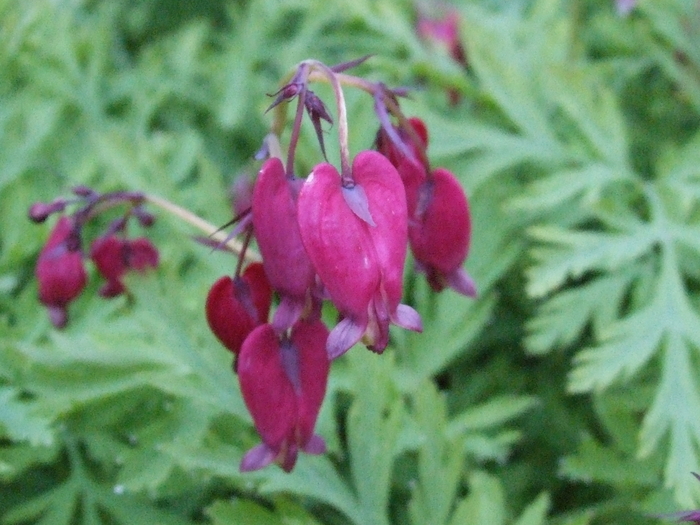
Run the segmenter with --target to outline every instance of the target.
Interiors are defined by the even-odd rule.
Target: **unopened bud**
[[[51,214],[65,210],[66,202],[61,199],[49,203],[39,202],[33,203],[28,212],[29,219],[36,223],[43,223]]]
[[[133,212],[137,219],[140,225],[144,227],[150,227],[155,223],[156,217],[152,214],[146,211],[139,207],[133,208]]]
[[[79,185],[72,188],[72,192],[77,196],[82,197],[89,197],[94,196],[96,192],[92,189],[88,187],[83,185]]]

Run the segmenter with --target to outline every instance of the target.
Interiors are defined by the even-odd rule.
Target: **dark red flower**
[[[286,471],[293,470],[299,450],[314,454],[325,452],[325,444],[322,438],[314,434],[314,427],[325,394],[330,364],[325,349],[328,331],[321,321],[298,320],[292,327],[290,335],[280,335],[271,324],[260,325],[249,334],[242,346],[238,362],[238,373],[242,395],[263,442],[246,453],[241,462],[240,471],[258,470],[273,462],[277,463]]]
[[[234,354],[238,354],[245,339],[255,327],[267,321],[272,299],[272,290],[266,276],[261,263],[252,263],[247,267],[242,276],[234,278],[227,276],[222,277],[214,283],[208,294],[206,302],[206,316],[209,327],[222,344]]]
[[[450,287],[463,295],[476,296],[476,289],[473,281],[462,267],[468,253],[471,234],[471,222],[467,198],[459,182],[450,171],[442,168],[435,169],[428,178],[423,167],[405,158],[399,168],[405,189],[409,216],[408,231],[411,249],[419,269],[425,273],[432,288],[439,292],[446,287]]]
[[[419,162],[423,159],[428,143],[428,132],[424,123],[420,118],[412,117],[407,120],[414,131],[412,135],[406,130],[393,126],[395,133],[394,138],[402,141],[408,151],[412,153],[414,160]],[[388,158],[392,165],[397,168],[405,157],[401,150],[394,142],[385,129],[382,126],[377,133],[376,140],[376,146],[378,151]],[[421,142],[416,145],[416,139]]]
[[[274,324],[281,332],[290,327],[299,317],[305,305],[308,292],[314,284],[315,275],[313,266],[303,246],[297,220],[297,195],[304,180],[287,177],[282,163],[279,158],[272,157],[265,162],[260,171],[254,187],[252,209],[254,234],[262,257],[265,271],[273,289],[280,293],[282,300],[275,314]]]
[[[157,250],[147,238],[127,239],[120,238],[115,235],[109,235],[98,239],[92,245],[90,255],[100,274],[108,281],[100,290],[100,296],[108,298],[117,296],[125,292],[125,287],[121,279],[129,270],[144,271],[149,268],[157,267],[159,258]]]
[[[383,155],[373,151],[364,151],[354,159],[352,170],[355,186],[344,187],[337,171],[332,165],[324,163],[316,166],[302,188],[298,202],[300,231],[307,251],[321,280],[343,319],[331,332],[327,347],[330,358],[336,358],[365,336],[365,341],[370,349],[381,353],[388,343],[388,327],[390,322],[412,330],[421,330],[420,317],[412,308],[401,304],[403,270],[407,246],[407,214],[404,190],[398,172]]]
[[[47,242],[39,256],[35,272],[39,287],[39,300],[47,307],[51,321],[57,328],[63,328],[67,322],[67,305],[80,295],[86,284],[87,278],[79,245],[80,241],[72,218],[67,216],[61,216],[57,222]]]

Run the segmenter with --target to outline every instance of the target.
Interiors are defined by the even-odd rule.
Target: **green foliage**
[[[700,202],[700,11],[694,1],[642,0],[628,17],[617,17],[612,0],[455,0],[469,65],[465,70],[415,36],[415,6],[407,0],[312,1],[0,0],[0,449],[0,524],[245,524],[578,525],[655,523],[654,514],[700,506],[700,486],[689,472],[700,470]],[[326,456],[303,456],[290,475],[274,467],[244,475],[237,470],[242,455],[257,439],[231,370],[231,359],[205,327],[203,304],[208,287],[236,264],[230,257],[190,242],[191,227],[161,215],[149,233],[163,260],[157,272],[129,279],[130,298],[98,299],[96,274],[72,310],[68,329],[56,333],[37,301],[32,268],[49,231],[26,220],[27,207],[85,183],[103,190],[142,190],[166,197],[218,225],[230,217],[227,188],[239,176],[256,172],[252,157],[270,125],[267,97],[300,60],[313,57],[330,64],[374,54],[357,72],[392,86],[420,86],[402,106],[427,121],[432,163],[452,169],[468,191],[473,221],[473,240],[467,266],[480,291],[476,300],[431,292],[420,275],[407,271],[405,298],[423,315],[424,334],[393,331],[390,348],[380,357],[357,347],[335,363],[317,430],[330,446]],[[371,146],[376,128],[368,96],[348,91],[351,152]],[[321,160],[311,127],[305,126],[299,149],[300,171]],[[327,137],[331,162],[337,162],[333,127]],[[457,106],[449,105],[447,89],[462,96]]]

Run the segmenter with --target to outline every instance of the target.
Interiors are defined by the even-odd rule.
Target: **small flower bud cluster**
[[[436,291],[449,287],[467,296],[475,296],[475,285],[462,267],[468,252],[471,228],[467,199],[457,179],[447,169],[430,169],[426,153],[428,133],[421,119],[405,119],[398,106],[399,90],[391,91],[380,84],[363,84],[375,100],[380,129],[377,135],[377,150],[362,151],[350,162],[342,91],[339,86],[347,65],[330,68],[312,61],[302,63],[290,82],[277,92],[271,108],[297,100],[297,111],[285,165],[275,134],[267,138],[260,154],[267,156],[254,183],[249,211],[238,212],[239,225],[236,231],[245,235],[245,246],[254,238],[263,261],[243,267],[243,253],[234,277],[222,277],[211,287],[206,303],[206,317],[213,334],[235,355],[234,368],[238,375],[241,391],[262,442],[245,454],[240,467],[244,471],[259,469],[274,462],[287,471],[293,468],[299,451],[318,454],[326,450],[323,440],[312,432],[324,397],[331,362],[360,341],[377,354],[388,346],[390,324],[418,332],[422,330],[420,314],[402,302],[403,272],[409,245],[419,268]],[[319,138],[321,154],[325,158],[320,121],[333,122],[321,99],[306,87],[313,75],[325,77],[334,88],[337,104],[341,160],[339,168],[327,162],[318,163],[304,179],[294,173],[294,152],[304,110],[310,118]],[[339,313],[339,321],[329,331],[320,316],[323,301],[330,301]],[[273,296],[277,298],[275,311],[270,313]]]
[[[121,192],[99,194],[88,187],[80,186],[73,189],[75,199],[57,199],[49,203],[38,202],[31,206],[28,213],[30,219],[37,223],[45,222],[51,215],[61,214],[38,258],[35,273],[38,282],[40,302],[46,306],[52,324],[58,328],[64,328],[68,321],[68,305],[80,295],[87,284],[86,259],[92,260],[98,272],[106,281],[99,291],[99,295],[108,299],[127,292],[121,278],[130,270],[142,271],[158,266],[158,251],[147,238],[128,239],[124,235],[129,217],[134,217],[144,228],[153,225],[154,217],[143,209],[141,194]],[[128,211],[110,224],[104,234],[94,239],[88,252],[83,251],[83,227],[99,214],[119,204],[127,204]],[[77,208],[72,214],[63,214],[69,206]]]

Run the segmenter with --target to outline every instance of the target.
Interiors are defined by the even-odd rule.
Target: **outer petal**
[[[231,277],[225,276],[215,282],[208,294],[206,302],[206,317],[210,328],[214,334],[225,347],[235,354],[239,352],[245,339],[258,323],[252,316],[251,308],[246,308],[237,296],[236,290],[238,287],[238,295],[247,295],[250,303],[251,293],[246,282],[241,279],[236,283]]]
[[[416,218],[419,202],[420,189],[427,179],[425,169],[422,165],[405,158],[398,167],[398,170],[403,183],[406,197],[409,229],[412,223],[416,222]],[[424,201],[421,206],[424,210],[426,204]]]
[[[79,250],[73,251],[68,250],[66,242],[73,229],[73,222],[69,217],[63,216],[57,222],[46,244],[40,253],[35,271],[39,287],[39,299],[45,306],[63,308],[80,294],[86,285],[87,277],[83,263],[82,255]]]
[[[297,439],[300,447],[306,447],[312,438],[315,424],[325,395],[330,364],[326,351],[326,341],[329,334],[328,330],[321,321],[308,322],[303,320],[296,323],[292,329],[291,336],[291,341],[298,352],[299,376],[301,389],[298,406],[298,430]]]
[[[432,180],[422,185],[419,191],[416,221],[411,222],[409,229],[409,236],[413,252],[417,260],[426,266],[431,267],[443,274],[449,274],[461,266],[467,256],[471,232],[471,225],[468,204],[464,191],[454,175],[445,169],[439,168],[432,173]],[[425,199],[427,204],[421,211],[420,199]]]
[[[357,320],[366,319],[368,305],[381,277],[372,238],[368,231],[370,227],[353,213],[342,195],[340,177],[337,171],[332,165],[324,163],[315,167],[302,188],[298,200],[298,218],[302,239],[307,252],[332,301],[343,315]],[[371,198],[368,194],[370,201],[370,211],[374,217],[375,211],[372,207]]]
[[[90,252],[90,256],[100,274],[109,281],[117,281],[127,272],[127,241],[114,235],[99,238],[93,242]]]
[[[314,270],[302,243],[297,220],[297,212],[293,187],[285,174],[282,162],[277,158],[270,158],[262,167],[255,185],[253,195],[253,223],[254,231],[263,260],[265,271],[273,288],[284,294],[302,298],[314,282]]]
[[[271,449],[279,453],[285,444],[290,442],[297,424],[297,397],[293,386],[282,365],[280,342],[274,329],[268,323],[259,326],[250,333],[243,344],[238,360],[238,376],[244,401],[253,418],[255,426],[263,441]]]
[[[129,269],[133,269],[139,271],[143,271],[149,268],[154,268],[158,266],[159,260],[159,254],[157,250],[150,240],[144,237],[141,237],[128,241],[129,251],[128,263]]]
[[[242,278],[249,285],[252,296],[252,300],[256,311],[255,319],[258,324],[267,322],[272,300],[272,289],[261,263],[252,263],[244,270]]]
[[[375,250],[376,257],[381,273],[381,284],[382,292],[387,302],[388,315],[392,315],[401,300],[403,281],[403,272],[407,247],[407,209],[404,188],[399,174],[390,162],[382,155],[374,151],[363,151],[355,157],[353,164],[353,174],[355,181],[363,187],[368,197],[376,227],[368,228]]]

